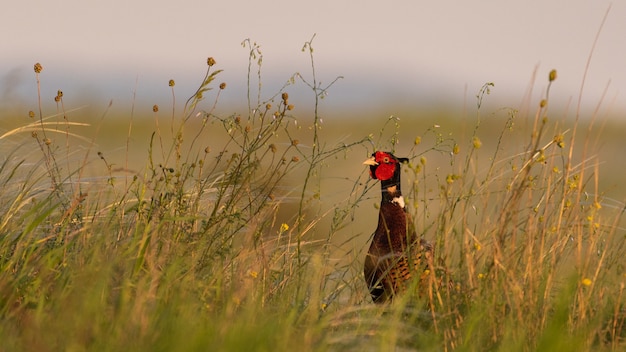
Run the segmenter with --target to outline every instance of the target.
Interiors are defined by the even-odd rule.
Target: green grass
[[[476,109],[462,120],[439,117],[433,121],[391,118],[370,128],[357,121],[334,122],[321,120],[322,97],[331,86],[321,86],[316,77],[311,41],[304,48],[311,58],[311,75],[296,75],[279,91],[265,99],[260,80],[261,55],[255,43],[244,42],[250,52],[249,87],[246,112],[223,116],[216,114],[222,85],[215,61],[210,59],[201,86],[180,111],[170,110],[176,103],[175,82],[170,82],[172,101],[154,107],[150,120],[132,117],[123,128],[102,119],[92,126],[73,120],[74,112],[65,109],[63,93],[57,95],[57,112],[46,113],[39,102],[28,123],[22,123],[0,138],[4,156],[0,164],[0,338],[4,350],[374,350],[623,350],[626,346],[623,204],[607,197],[596,152],[597,122],[548,118],[549,94],[540,102],[528,102],[528,113],[507,108],[485,113],[482,103],[493,86],[487,84],[478,93]],[[391,150],[411,160],[404,173],[404,192],[420,233],[436,244],[437,267],[425,298],[407,294],[389,306],[372,305],[361,274],[364,252],[375,225],[379,190],[360,163],[375,149]],[[298,102],[287,93],[295,83],[310,89],[313,111],[299,111]],[[121,155],[106,146],[116,136]],[[100,146],[98,138],[116,129]],[[555,82],[551,72],[547,92]],[[44,75],[36,68],[37,83]]]

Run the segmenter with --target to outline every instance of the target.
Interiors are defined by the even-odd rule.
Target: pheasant
[[[380,180],[381,184],[382,199],[379,210],[379,219],[364,265],[364,276],[374,303],[382,303],[390,301],[398,294],[405,290],[408,283],[415,275],[420,277],[420,286],[422,286],[432,265],[433,251],[432,245],[423,239],[418,238],[409,214],[406,210],[404,199],[401,193],[401,163],[408,162],[408,158],[398,158],[388,152],[377,151],[363,163],[370,166],[370,177]]]

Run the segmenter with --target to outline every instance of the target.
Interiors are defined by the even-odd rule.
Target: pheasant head
[[[377,151],[363,163],[370,167],[370,176],[374,179],[381,180],[382,202],[389,202],[389,201],[397,203],[402,207],[404,207],[404,201],[401,192],[401,163],[408,162],[408,158],[398,158],[389,152]]]

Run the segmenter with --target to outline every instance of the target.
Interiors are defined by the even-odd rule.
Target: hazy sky
[[[314,44],[316,65],[320,80],[330,82],[337,74],[346,77],[335,85],[328,100],[332,104],[383,105],[391,101],[418,104],[444,98],[460,104],[466,96],[472,100],[484,82],[494,82],[493,97],[513,106],[521,101],[537,66],[538,72],[535,94],[540,94],[545,87],[548,71],[555,67],[560,75],[551,93],[562,105],[569,99],[576,104],[586,64],[595,38],[607,9],[611,8],[595,48],[584,89],[583,106],[592,107],[598,103],[608,85],[603,108],[626,113],[626,1],[582,0],[386,1],[345,1],[337,0],[297,1],[275,0],[262,1],[126,0],[91,1],[77,0],[10,0],[4,4],[0,18],[1,47],[0,76],[0,101],[4,107],[18,100],[30,104],[33,100],[34,79],[32,65],[41,61],[44,93],[52,97],[63,88],[67,102],[73,97],[128,103],[136,87],[137,99],[145,99],[149,105],[169,95],[167,81],[173,77],[182,96],[192,92],[203,76],[207,56],[214,56],[220,68],[226,69],[219,80],[229,82],[225,99],[240,100],[245,83],[248,55],[240,43],[247,37],[261,45],[268,95],[295,72],[309,73],[308,56],[299,49],[316,33]]]

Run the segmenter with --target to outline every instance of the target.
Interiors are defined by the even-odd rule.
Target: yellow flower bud
[[[474,136],[472,140],[472,144],[475,149],[479,149],[482,145],[482,143],[480,139],[476,136]]]
[[[549,80],[550,82],[554,81],[557,77],[557,71],[554,69],[550,71],[549,76]]]

